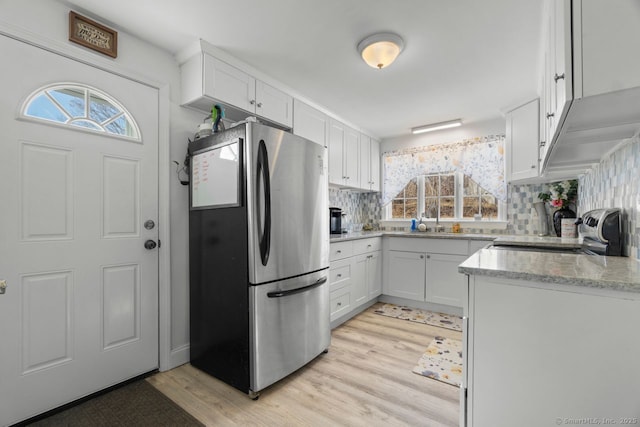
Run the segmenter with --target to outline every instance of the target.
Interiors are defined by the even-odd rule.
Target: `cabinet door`
[[[580,4],[581,34],[582,47],[579,53],[581,57],[576,57],[576,70],[581,64],[582,74],[582,87],[576,87],[576,99],[582,88],[582,97],[596,95],[640,86],[640,56],[636,53],[640,51],[640,38],[637,33],[640,20],[640,6],[637,0],[618,0],[614,2],[595,0],[582,0]],[[576,75],[575,86],[579,83]],[[577,19],[574,6],[574,19]],[[574,21],[574,31],[576,26]]]
[[[359,152],[360,160],[360,172],[359,176],[360,184],[361,188],[369,190],[371,186],[371,178],[370,174],[371,170],[371,139],[368,135],[360,134],[360,148]]]
[[[427,261],[426,286],[426,301],[429,302],[459,307],[463,307],[463,302],[466,298],[467,290],[467,280],[465,275],[458,272],[458,265],[466,260],[467,256],[436,254],[427,254]]]
[[[287,127],[291,128],[293,124],[293,98],[285,93],[259,80],[256,81],[255,96],[256,103],[255,110],[256,114],[278,123],[285,125]]]
[[[360,255],[353,258],[353,267],[351,285],[351,291],[354,307],[364,303],[368,298],[367,268],[370,255]]]
[[[359,153],[360,145],[360,133],[353,129],[345,126],[344,155],[344,169],[346,177],[346,185],[356,188],[360,187],[360,180],[359,171],[360,157]]]
[[[208,96],[250,112],[255,112],[255,106],[256,92],[255,94],[256,83],[254,78],[238,69],[227,64],[209,55],[204,54],[204,83],[203,83],[204,95]]]
[[[571,0],[557,0],[552,2],[550,25],[551,37],[550,54],[551,69],[547,76],[550,85],[552,85],[551,108],[549,116],[550,138],[554,137],[558,131],[558,127],[563,121],[568,111],[570,104],[573,99],[572,82],[572,66],[571,4]]]
[[[377,192],[381,191],[380,178],[380,142],[372,138],[370,142],[370,176],[371,182],[370,189]]]
[[[328,152],[329,150],[329,183],[334,184],[343,185],[346,177],[343,165],[345,134],[345,128],[343,124],[335,120],[330,120],[329,139]]]
[[[328,142],[329,120],[327,115],[320,111],[294,98],[293,125],[293,130],[294,134],[301,136],[326,147]]]
[[[508,113],[506,117],[507,175],[508,182],[516,182],[523,179],[532,178],[538,176],[539,137],[538,133],[539,127],[539,100],[536,99]]]
[[[425,283],[426,263],[425,254],[421,253],[397,251],[388,251],[388,266],[385,283],[385,289],[384,293],[388,295],[410,299],[418,301],[424,301],[425,297]]]
[[[381,295],[382,291],[382,268],[380,252],[379,250],[368,255],[367,273],[368,291],[369,292],[368,299],[376,298],[377,296]]]

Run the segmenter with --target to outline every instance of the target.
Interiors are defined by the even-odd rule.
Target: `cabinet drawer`
[[[351,280],[352,274],[352,265],[351,260],[347,259],[335,261],[330,263],[329,279],[330,281],[330,292],[341,288],[349,284]]]
[[[330,261],[342,259],[349,257],[353,255],[353,241],[347,241],[345,242],[330,243]]]
[[[356,255],[380,250],[381,246],[381,238],[370,238],[366,239],[362,239],[353,241],[353,254]]]
[[[389,249],[392,250],[429,253],[455,254],[460,255],[468,255],[468,239],[441,239],[424,237],[426,238],[396,238],[398,237],[389,239]]]
[[[348,311],[350,307],[350,292],[337,291],[331,293],[330,306],[330,317],[332,321]]]

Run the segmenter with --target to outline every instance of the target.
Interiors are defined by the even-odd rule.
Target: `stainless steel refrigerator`
[[[249,122],[189,143],[191,159],[189,229],[190,289],[190,349],[192,365],[255,397],[261,390],[303,366],[328,348],[330,343],[328,271],[329,263],[328,181],[326,148],[298,136],[254,122]]]

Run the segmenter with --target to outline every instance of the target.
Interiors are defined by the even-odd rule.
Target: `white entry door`
[[[146,240],[158,242],[158,189],[157,184],[158,90],[0,35],[2,58],[0,86],[0,279],[6,282],[6,292],[0,295],[0,425],[12,424],[154,369],[158,367],[158,248],[145,249]],[[72,90],[52,92],[61,104],[73,105],[65,96],[77,96],[71,116],[95,113],[94,109],[109,108],[108,97],[126,110],[137,125],[138,137],[119,137],[97,130],[85,130],[94,126],[81,120],[73,125],[19,118],[23,103],[36,89],[58,84],[94,88],[84,99]],[[112,126],[126,124],[119,119]]]

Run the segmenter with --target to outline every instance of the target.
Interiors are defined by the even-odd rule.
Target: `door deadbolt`
[[[151,240],[147,240],[144,244],[145,248],[149,250],[156,248],[157,244],[155,241]]]
[[[4,294],[6,291],[7,285],[6,280],[0,280],[0,294]]]
[[[152,230],[155,226],[155,224],[153,220],[148,220],[144,222],[144,225],[145,229],[150,230]]]

